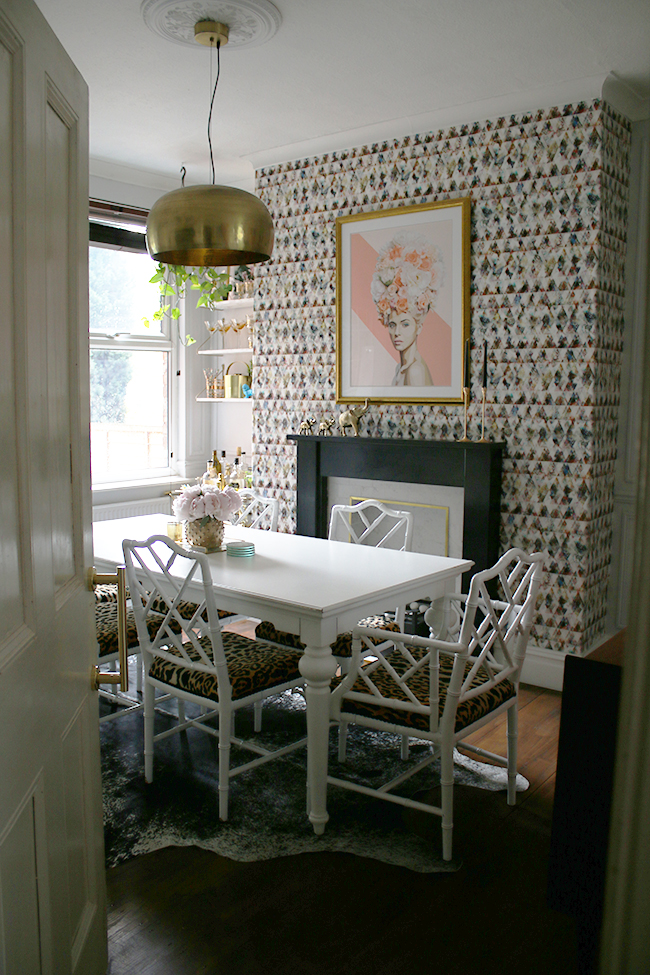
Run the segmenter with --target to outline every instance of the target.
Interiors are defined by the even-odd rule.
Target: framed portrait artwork
[[[470,241],[470,199],[464,198],[338,217],[336,222],[337,258],[337,402],[414,403],[462,403],[467,368],[466,343],[469,339]]]

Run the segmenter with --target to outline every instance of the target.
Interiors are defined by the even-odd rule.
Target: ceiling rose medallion
[[[196,46],[194,25],[201,20],[227,24],[229,28],[228,49],[254,47],[263,44],[275,34],[281,23],[281,14],[270,0],[203,0],[143,0],[140,10],[145,24],[155,33],[172,42],[188,46]]]

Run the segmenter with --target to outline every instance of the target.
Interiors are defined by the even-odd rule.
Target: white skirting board
[[[521,682],[532,685],[562,691],[563,681],[564,664],[567,654],[541,647],[533,646],[529,644],[522,671]],[[598,638],[596,642],[590,646],[587,652],[590,653],[606,643],[620,631],[620,627],[608,630]]]
[[[563,680],[565,653],[548,649],[529,645],[524,662],[521,678],[521,682],[539,687],[561,691],[563,686]]]

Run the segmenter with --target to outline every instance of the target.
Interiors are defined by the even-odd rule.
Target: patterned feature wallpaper
[[[340,410],[335,401],[335,218],[339,215],[466,196],[472,200],[471,276],[472,407],[469,436],[479,438],[479,390],[484,339],[489,347],[487,427],[489,438],[506,442],[501,521],[501,545],[549,552],[548,569],[531,642],[551,649],[585,652],[604,629],[610,554],[623,315],[630,126],[603,103],[596,101],[498,119],[277,165],[257,172],[258,193],[270,209],[277,231],[273,261],[257,267],[254,354],[253,464],[257,487],[281,498],[281,530],[295,530],[296,450],[286,439],[309,413],[319,420]],[[362,436],[451,439],[462,437],[462,409],[457,406],[373,405],[360,427]]]

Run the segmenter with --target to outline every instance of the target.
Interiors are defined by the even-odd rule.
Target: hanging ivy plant
[[[220,272],[212,267],[194,268],[158,263],[156,272],[149,283],[158,284],[161,300],[160,306],[152,315],[152,320],[161,321],[166,317],[177,322],[181,314],[177,302],[182,298],[187,296],[188,289],[200,292],[196,306],[214,310],[217,303],[225,299],[232,288],[228,272]],[[183,344],[188,345],[194,344],[196,341],[190,334],[186,334]],[[144,317],[143,321],[146,327],[150,327],[152,321]],[[176,299],[173,305],[169,299]]]
[[[237,281],[252,281],[254,278],[253,272],[250,267],[244,264],[245,265],[239,265],[234,272],[233,278]]]

